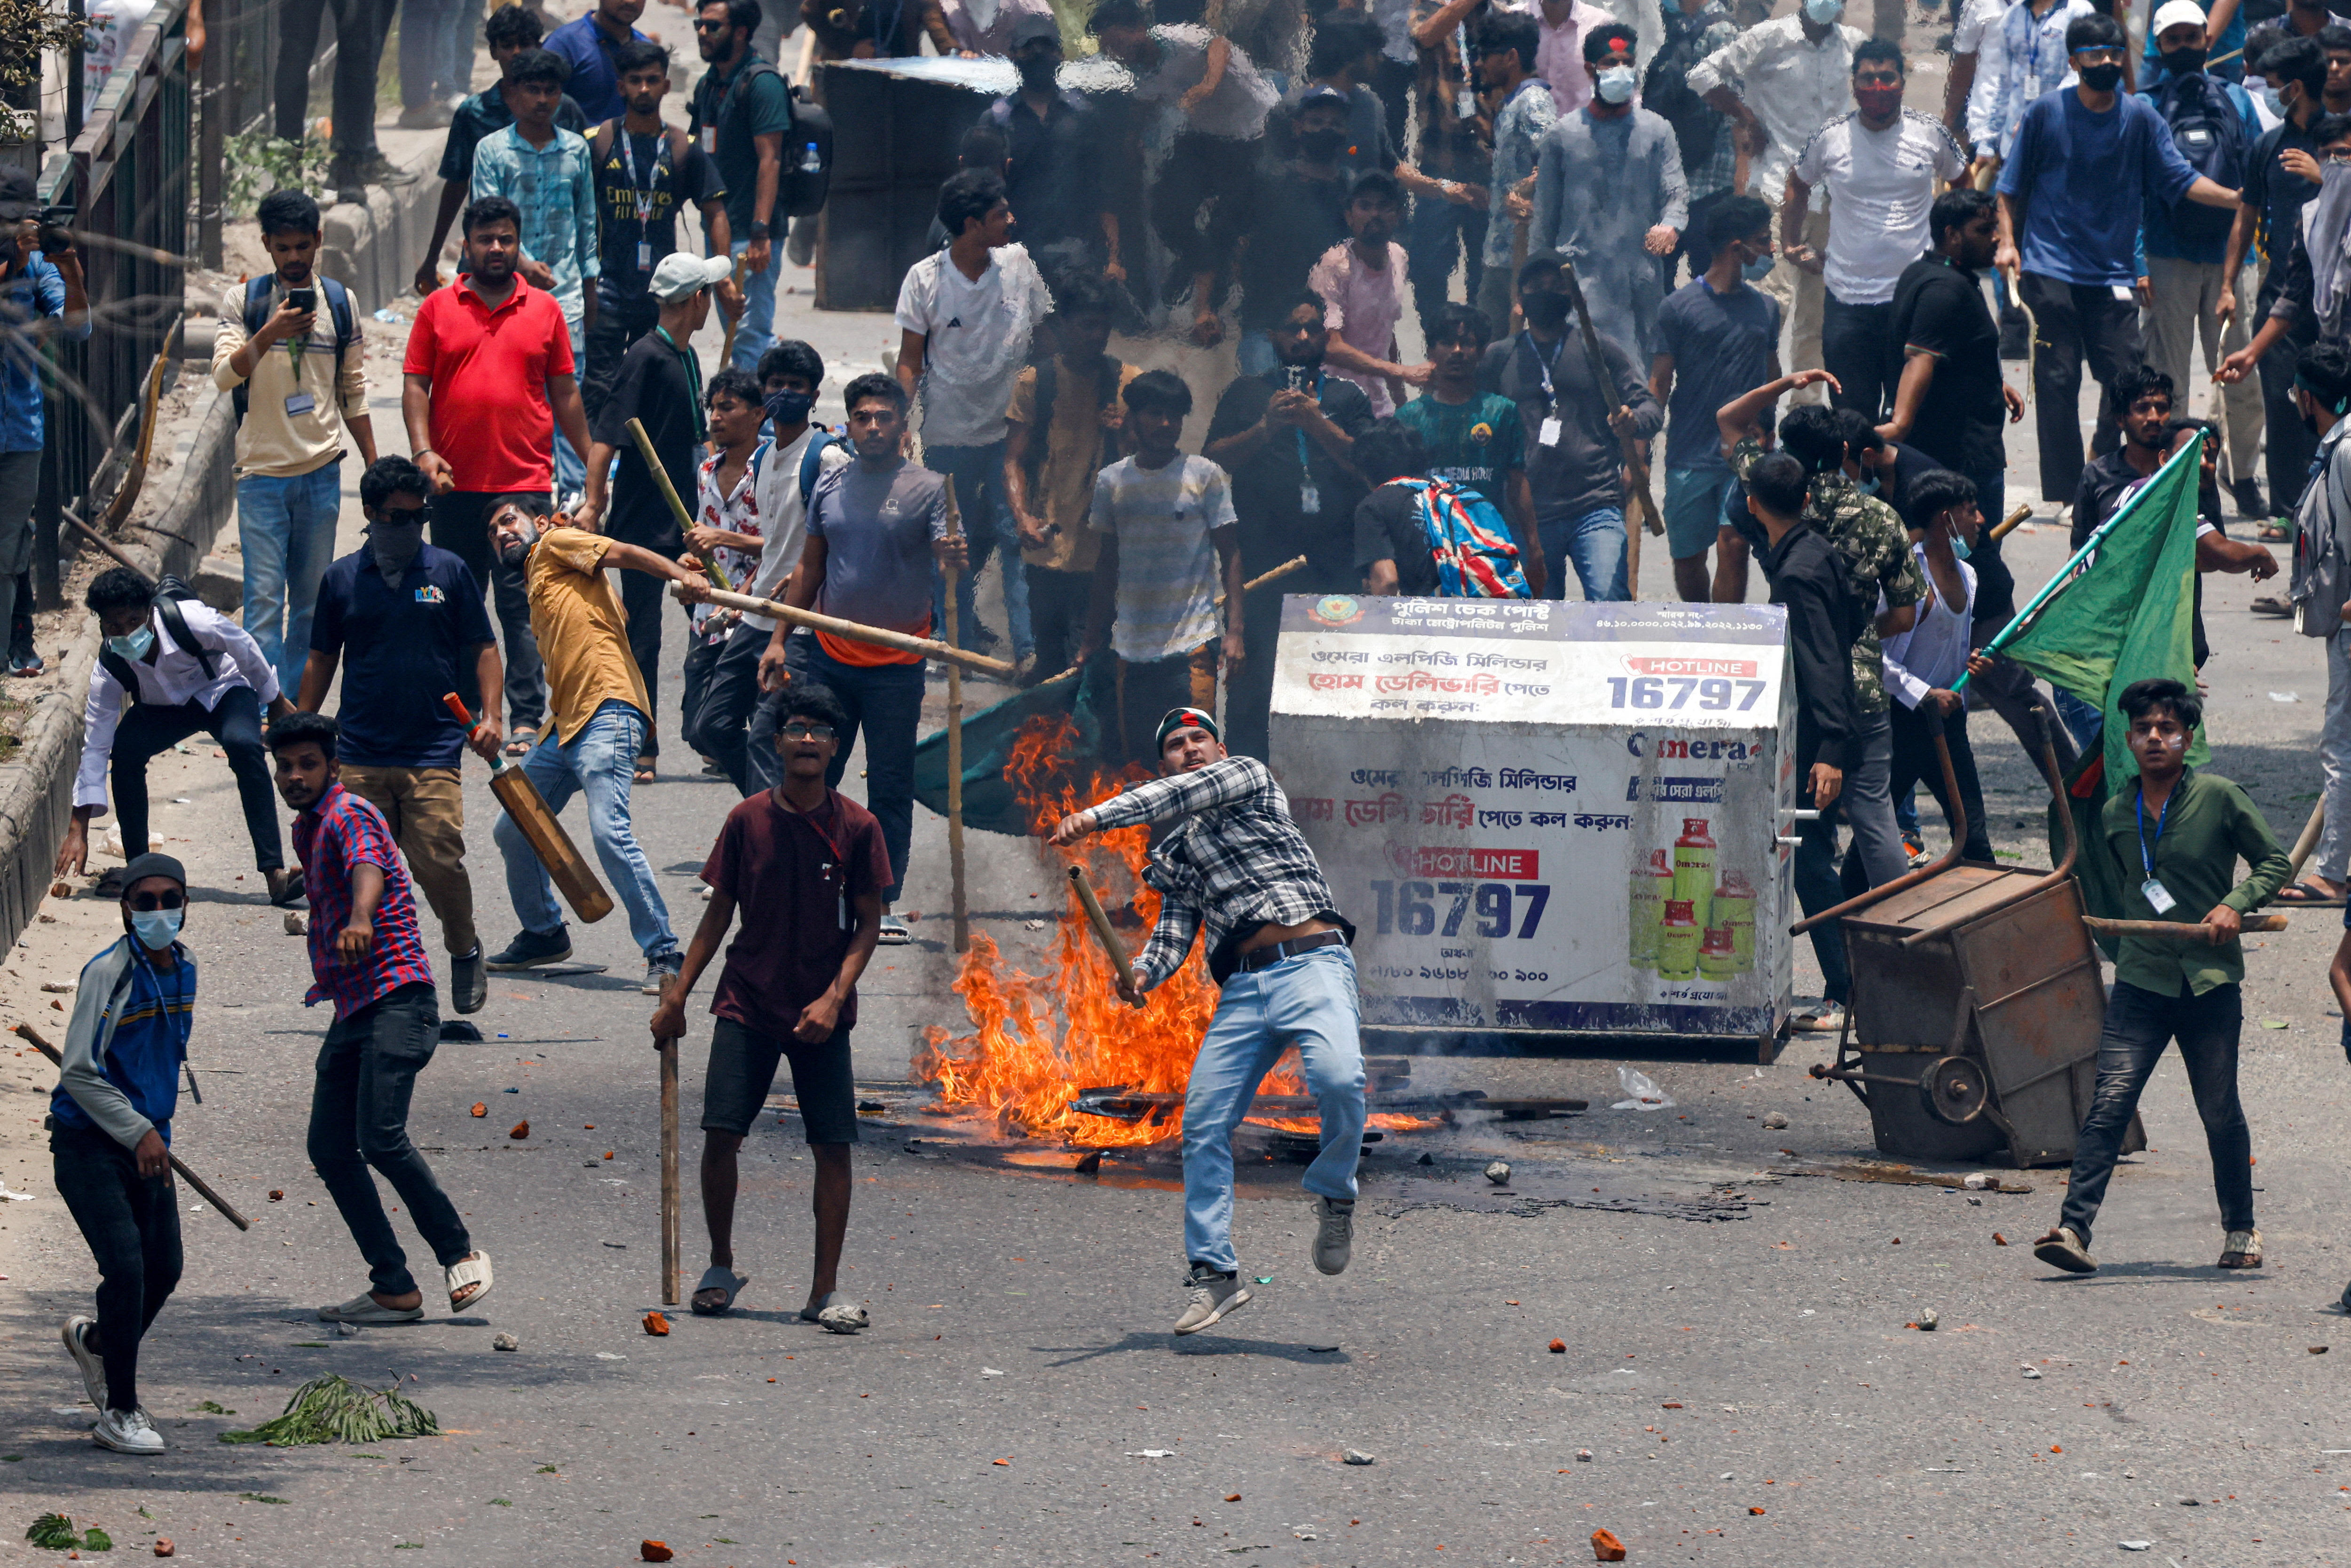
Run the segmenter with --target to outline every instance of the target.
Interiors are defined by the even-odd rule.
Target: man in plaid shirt
[[[1264,764],[1249,757],[1228,757],[1214,717],[1198,708],[1180,707],[1166,714],[1156,733],[1163,776],[1056,823],[1050,842],[1068,848],[1092,832],[1145,823],[1169,823],[1152,846],[1146,882],[1163,895],[1158,924],[1119,992],[1133,1006],[1182,966],[1202,927],[1209,970],[1223,990],[1189,1077],[1183,1121],[1188,1303],[1173,1332],[1194,1333],[1248,1302],[1232,1244],[1233,1131],[1247,1115],[1259,1084],[1288,1047],[1296,1046],[1321,1117],[1322,1146],[1301,1184],[1316,1197],[1315,1267],[1338,1275],[1349,1262],[1358,1161],[1366,1113],[1352,925],[1337,911],[1315,857],[1288,814],[1286,799]]]
[[[371,1290],[347,1301],[318,1309],[319,1320],[365,1324],[413,1322],[423,1318],[422,1297],[369,1172],[372,1166],[389,1179],[444,1270],[453,1312],[476,1304],[492,1286],[491,1260],[473,1247],[466,1227],[407,1134],[405,1123],[416,1076],[429,1061],[439,1039],[439,1014],[409,877],[383,816],[339,782],[337,721],[317,713],[297,712],[279,719],[267,734],[279,794],[297,812],[293,838],[310,902],[309,954],[315,978],[305,1005],[330,1000],[336,1012],[318,1061],[308,1139],[308,1155],[370,1266]]]

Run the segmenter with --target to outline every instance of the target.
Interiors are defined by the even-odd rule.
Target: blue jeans
[[[2201,995],[2162,995],[2119,980],[2111,988],[2100,1039],[2093,1101],[2081,1130],[2059,1223],[2074,1229],[2086,1245],[2137,1102],[2169,1040],[2176,1038],[2195,1104],[2203,1123],[2224,1229],[2252,1229],[2254,1223],[2249,1129],[2240,1100],[2237,1073],[2241,1021],[2241,992],[2238,984],[2220,985]]]
[[[252,475],[236,480],[243,580],[243,624],[277,675],[289,702],[298,691],[308,653],[312,617],[319,584],[332,559],[340,502],[340,460],[290,478]]]
[[[1336,946],[1313,950],[1253,972],[1236,971],[1227,981],[1189,1075],[1183,1123],[1186,1258],[1228,1275],[1238,1271],[1230,1234],[1234,1199],[1231,1134],[1247,1115],[1259,1085],[1286,1048],[1298,1047],[1309,1092],[1317,1098],[1322,1145],[1301,1182],[1307,1192],[1353,1202],[1365,1118],[1365,1076],[1358,1033],[1360,1007],[1355,964],[1347,947]]]
[[[598,860],[629,916],[632,935],[650,963],[675,959],[679,950],[648,861],[632,832],[630,800],[634,765],[647,728],[645,717],[628,703],[608,699],[566,744],[559,744],[552,719],[522,765],[524,774],[540,793],[549,812],[559,814],[574,794],[585,789],[589,802],[590,837]],[[526,931],[545,935],[565,924],[548,873],[512,818],[501,813],[492,835],[503,857],[510,900]]]
[[[1538,531],[1549,577],[1545,598],[1564,601],[1566,569],[1571,563],[1587,601],[1623,601],[1631,599],[1627,580],[1625,517],[1620,507],[1604,507],[1576,517],[1538,520]]]
[[[1028,589],[1003,482],[1004,444],[999,442],[982,446],[926,445],[924,459],[925,466],[952,478],[970,560],[957,585],[959,646],[977,651],[980,624],[975,603],[977,578],[992,554],[1000,549],[1009,636],[1015,659],[1027,657],[1035,647],[1028,607]],[[945,576],[935,568],[933,604],[934,635],[945,639]]]
[[[777,343],[773,329],[777,284],[785,246],[781,218],[778,220],[778,233],[771,244],[770,267],[762,273],[742,272],[741,287],[745,301],[743,314],[737,324],[731,365],[756,373],[759,359]],[[739,235],[732,240],[731,254],[740,259],[751,242]]]
[[[2053,683],[2053,693],[2057,712],[2082,752],[2088,753],[2100,747],[2105,716],[2101,709],[2070,691]]]
[[[914,788],[914,761],[925,683],[925,663],[854,666],[835,661],[811,636],[789,637],[787,646],[794,678],[828,688],[845,708],[848,724],[828,771],[827,785],[837,789],[846,774],[851,747],[862,730],[867,808],[879,821],[893,869],[893,883],[882,894],[885,906],[896,901],[908,869]],[[779,692],[763,699],[749,728],[749,747],[772,751],[774,728],[789,698]]]
[[[585,475],[585,457],[572,448],[559,421],[554,424],[551,444],[555,488],[559,504],[570,496],[584,489]],[[567,327],[575,366],[575,378],[584,378],[586,370],[586,338],[584,318],[567,318]]]

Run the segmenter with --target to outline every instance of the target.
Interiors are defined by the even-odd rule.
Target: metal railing
[[[197,169],[197,254],[203,266],[218,270],[223,261],[222,225],[227,178],[227,139],[262,127],[272,115],[280,0],[205,0],[207,42],[200,68],[199,129],[200,144]]]
[[[38,604],[47,610],[60,606],[60,527],[65,507],[94,524],[130,471],[160,382],[154,371],[175,349],[184,305],[183,264],[189,240],[192,98],[185,48],[186,0],[162,0],[132,40],[114,72],[90,103],[69,147],[50,154],[38,179],[43,202],[71,208],[96,329],[86,341],[51,340],[47,434],[36,510],[35,576]],[[214,26],[212,51],[226,42]]]

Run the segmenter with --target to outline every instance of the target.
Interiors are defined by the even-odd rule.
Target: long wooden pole
[[[1650,493],[1650,476],[1646,461],[1639,455],[1635,437],[1618,432],[1633,505],[1626,516],[1628,594],[1638,600],[1642,526],[1651,534],[1663,535],[1666,528]],[[1565,280],[1593,378],[1603,393],[1611,419],[1625,412],[1625,404],[1613,380],[1573,262],[1562,257],[1562,277]]]
[[[969,937],[963,811],[962,671],[955,663],[947,665],[946,757],[947,760],[947,819],[954,950],[959,954],[968,951]],[[959,595],[961,570],[948,572],[943,603],[947,644],[959,645]],[[956,538],[960,534],[959,513],[956,503],[953,476],[946,479],[948,538]],[[1016,564],[1007,561],[1007,570]]]
[[[2168,938],[2185,941],[2210,941],[2212,928],[2209,925],[2160,921],[2113,920],[2082,915],[2084,925],[2097,935]],[[2289,924],[2286,916],[2275,914],[2258,914],[2242,916],[2240,928],[2246,933],[2268,933],[2287,930]]]
[[[1131,972],[1131,961],[1126,957],[1082,864],[1072,863],[1068,873],[1093,935],[1117,977],[1124,979]]]
[[[641,419],[633,417],[626,421],[626,427],[636,444],[644,463],[684,533],[695,526],[693,517],[675,490]],[[704,571],[717,589],[731,590],[733,585],[715,560],[702,562]]]
[[[852,622],[733,591],[714,589],[708,592],[708,602],[771,617],[829,633],[929,657],[977,673],[1009,678],[1015,667],[1007,662],[954,647],[946,643]]]
[[[2031,504],[2021,504],[1991,529],[1991,538],[1996,542],[2003,539],[2018,527],[2032,516]]]
[[[251,1222],[188,1167],[177,1155],[166,1154],[172,1169],[203,1197],[240,1230],[250,1230]],[[62,1068],[61,1054],[29,1023],[18,1023],[13,1030],[55,1064]]]
[[[681,1240],[680,1210],[678,1092],[679,1089],[678,1038],[654,1036],[658,1063],[661,1176],[661,1298],[664,1305],[678,1305]],[[673,976],[663,982],[663,999],[665,1003]]]

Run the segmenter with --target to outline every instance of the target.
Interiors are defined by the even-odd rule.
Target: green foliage
[[[196,1408],[196,1412],[218,1415],[235,1415],[235,1410],[225,1408],[215,1401],[204,1400]]]
[[[308,1381],[295,1391],[281,1416],[249,1431],[228,1431],[219,1434],[219,1440],[230,1443],[259,1442],[283,1447],[333,1443],[366,1444],[391,1438],[438,1435],[437,1420],[432,1412],[398,1394],[396,1386],[374,1391],[332,1373]]]
[[[287,142],[265,128],[227,137],[223,158],[227,174],[224,200],[226,211],[233,215],[250,214],[263,195],[280,188],[299,188],[316,194],[327,191],[331,145],[323,136],[308,135],[299,142]],[[13,0],[0,0],[3,8]]]
[[[42,55],[52,50],[62,54],[72,47],[81,28],[61,5],[44,4],[44,0],[0,0],[0,88],[14,89],[37,84],[40,78]]]
[[[47,1513],[38,1517],[26,1531],[26,1539],[33,1546],[45,1550],[105,1552],[112,1550],[114,1542],[103,1530],[95,1526],[78,1535],[71,1517],[55,1513]]]

